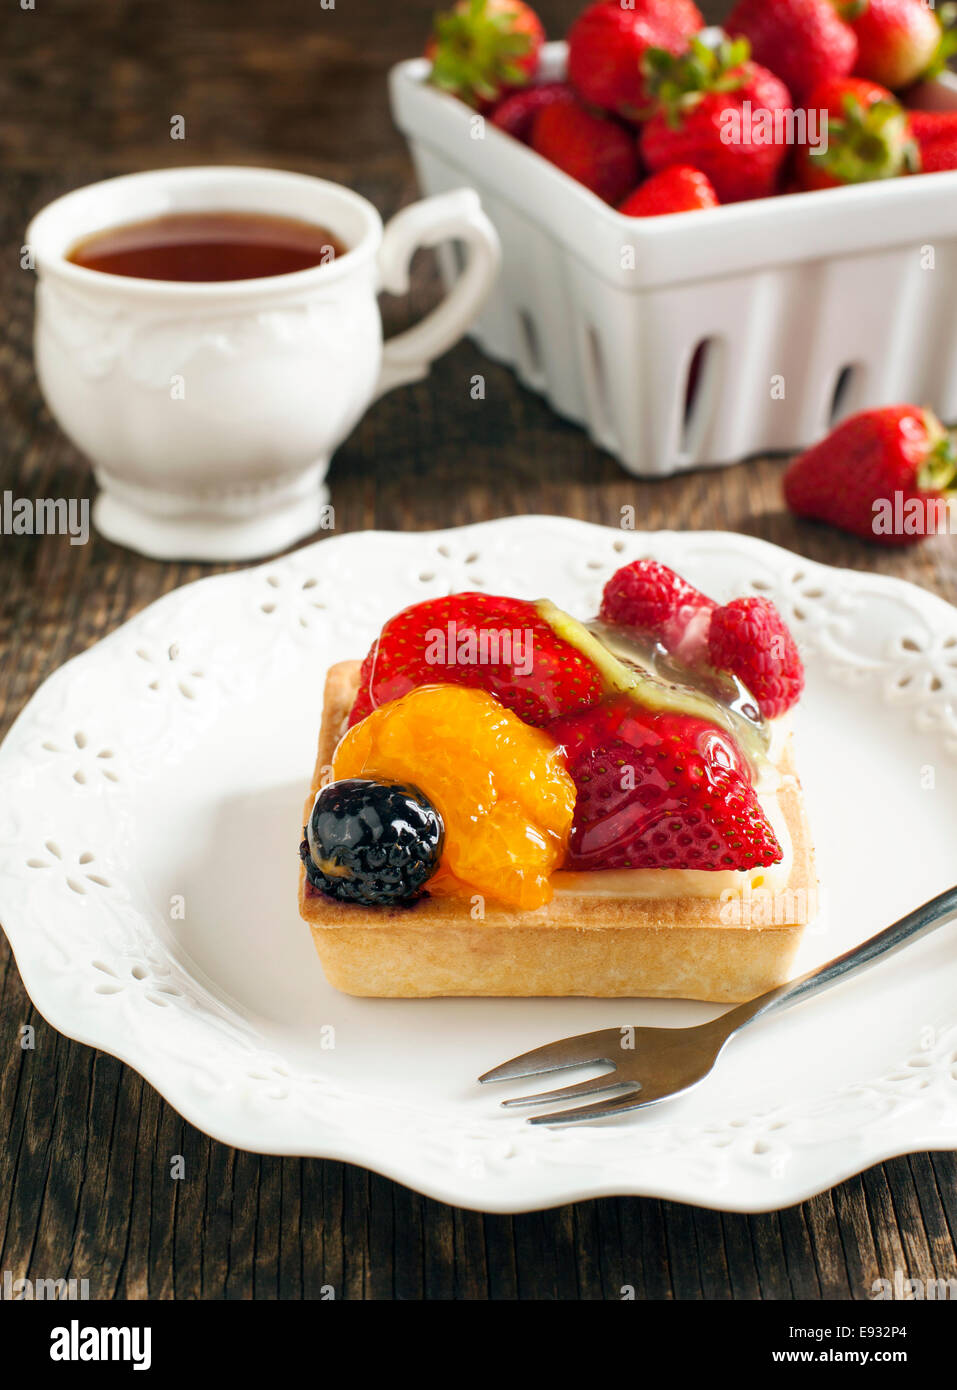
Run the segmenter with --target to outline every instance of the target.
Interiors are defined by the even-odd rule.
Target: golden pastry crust
[[[547,907],[529,913],[486,900],[478,917],[470,899],[425,897],[408,908],[384,908],[337,902],[314,890],[300,868],[299,911],[309,925],[327,978],[336,988],[355,995],[382,997],[497,996],[675,997],[734,1003],[755,997],[786,980],[806,923],[815,915],[817,884],[811,843],[789,735],[777,764],[783,780],[777,799],[793,845],[789,880],[775,892],[771,905],[761,906],[760,891],[750,914],[734,902],[688,895],[668,897],[610,896],[561,890]],[[345,726],[358,686],[359,662],[334,664],[327,676],[315,772],[302,819],[305,824]]]

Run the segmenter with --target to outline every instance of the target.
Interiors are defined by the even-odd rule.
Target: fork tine
[[[594,1062],[606,1061],[613,1064],[620,1049],[621,1033],[619,1029],[605,1029],[561,1040],[524,1053],[481,1075],[478,1079],[481,1083],[521,1078]]]
[[[623,1095],[612,1097],[595,1104],[529,1117],[526,1122],[535,1125],[562,1125],[575,1124],[612,1116],[649,1106],[666,1097],[660,1093],[654,1093],[642,1089],[636,1084],[633,1090]]]
[[[568,1086],[530,1095],[507,1099],[501,1102],[503,1107],[514,1107],[531,1105],[555,1101],[570,1100],[619,1088],[630,1083],[622,1081],[615,1070]]]

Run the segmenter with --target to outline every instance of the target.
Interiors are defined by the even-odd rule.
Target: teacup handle
[[[409,291],[409,267],[415,251],[421,247],[432,247],[452,238],[466,243],[466,264],[463,272],[442,302],[415,326],[392,337],[384,345],[382,368],[375,394],[376,398],[397,386],[420,380],[427,375],[432,362],[461,338],[481,308],[493,286],[501,261],[501,248],[495,228],[482,210],[478,196],[472,189],[461,189],[424,199],[402,210],[387,223],[378,257],[380,289],[398,295]]]

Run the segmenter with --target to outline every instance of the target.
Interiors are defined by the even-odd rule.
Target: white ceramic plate
[[[474,587],[554,600],[581,616],[594,612],[603,583],[618,564],[651,552],[719,598],[759,589],[779,602],[805,652],[809,686],[798,717],[798,751],[819,857],[825,916],[805,942],[800,969],[831,957],[957,880],[957,610],[902,582],[821,567],[753,538],[723,534],[627,533],[557,518],[516,518],[438,534],[368,533],[329,539],[263,567],[203,581],[167,596],[55,674],[32,699],[0,748],[0,915],[30,995],[45,1018],[68,1035],[124,1058],[197,1127],[242,1149],[353,1160],[453,1204],[511,1212],[606,1194],[641,1193],[749,1212],[791,1204],[885,1157],[912,1150],[957,1147],[957,927],[947,927],[881,967],[741,1036],[699,1091],[645,1114],[590,1128],[544,1130],[497,1106],[515,1088],[479,1088],[473,1078],[499,1061],[546,1040],[612,1024],[703,1022],[717,1007],[668,1001],[510,1000],[378,1001],[343,997],[327,985],[295,903],[301,807],[313,761],[324,673],[331,661],[363,654],[382,620],[412,600]]]

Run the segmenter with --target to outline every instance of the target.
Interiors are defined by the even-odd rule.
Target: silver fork
[[[831,962],[735,1008],[709,1023],[689,1028],[609,1028],[572,1037],[529,1051],[483,1074],[478,1081],[485,1083],[535,1076],[584,1065],[606,1063],[614,1070],[569,1086],[502,1101],[508,1107],[574,1100],[611,1091],[625,1092],[593,1104],[536,1115],[529,1124],[576,1124],[642,1109],[690,1090],[710,1073],[727,1042],[749,1024],[805,1000],[848,975],[860,971],[893,954],[957,915],[957,887],[952,887]]]

